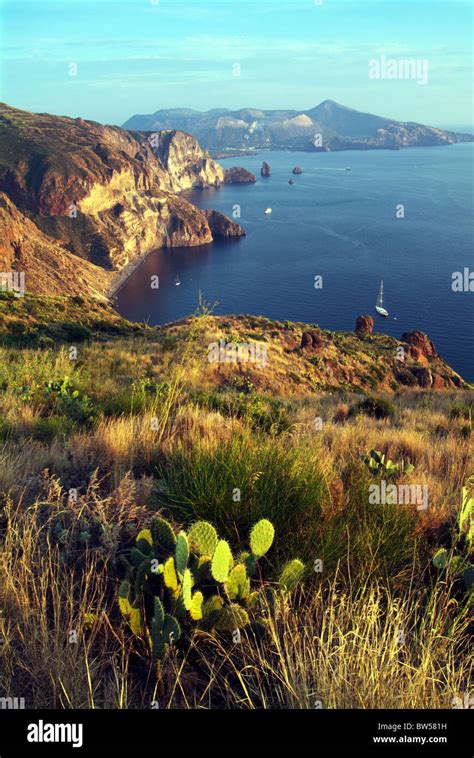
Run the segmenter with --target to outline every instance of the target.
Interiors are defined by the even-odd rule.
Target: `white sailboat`
[[[175,286],[180,286],[181,282],[178,275],[177,277],[176,275],[175,282]]]
[[[377,300],[376,305],[375,307],[378,314],[384,317],[388,317],[388,312],[383,306],[383,280],[381,280],[381,283]]]

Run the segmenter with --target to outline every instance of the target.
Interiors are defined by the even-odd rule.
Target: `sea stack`
[[[271,168],[269,164],[265,161],[263,161],[261,171],[261,175],[267,177],[271,176]]]
[[[302,169],[298,166],[297,166],[293,168],[292,173],[296,175],[302,174],[303,173]]]
[[[356,322],[355,331],[358,336],[372,335],[374,324],[373,318],[369,315],[362,315],[357,318]]]

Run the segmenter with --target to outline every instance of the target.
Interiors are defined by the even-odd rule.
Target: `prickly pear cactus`
[[[279,583],[280,588],[287,592],[291,592],[301,580],[305,569],[304,565],[299,559],[294,559],[287,563],[280,574]]]
[[[154,517],[149,529],[141,529],[130,554],[130,562],[125,561],[126,575],[120,586],[118,602],[122,615],[142,645],[147,642],[159,677],[161,669],[159,662],[163,659],[169,646],[177,642],[181,634],[181,626],[190,628],[194,625],[203,630],[227,633],[250,626],[249,612],[258,605],[265,591],[270,592],[273,608],[278,594],[293,589],[303,576],[304,567],[300,560],[293,560],[284,567],[278,587],[260,583],[253,590],[251,583],[258,561],[268,552],[274,541],[274,528],[270,521],[263,519],[256,523],[250,533],[250,552],[242,552],[235,564],[228,542],[220,540],[213,525],[205,521],[193,523],[188,533],[182,529],[176,537],[172,525],[162,517]]]
[[[253,555],[258,558],[262,557],[269,551],[274,539],[274,528],[271,522],[265,519],[262,519],[253,526],[250,535],[250,546]]]
[[[199,521],[193,524],[189,532],[189,541],[194,550],[198,555],[212,557],[218,544],[218,536],[216,530],[209,522],[203,521]]]
[[[173,551],[176,543],[176,537],[170,523],[162,517],[154,517],[151,523],[151,530],[153,544],[157,547],[167,551]]]
[[[222,583],[226,582],[232,562],[232,554],[229,546],[227,542],[221,539],[218,543],[212,558],[211,570],[212,576],[215,581]]]
[[[179,576],[182,578],[185,571],[188,565],[189,555],[189,543],[187,535],[184,531],[181,531],[177,537],[175,549],[175,558],[176,568]]]

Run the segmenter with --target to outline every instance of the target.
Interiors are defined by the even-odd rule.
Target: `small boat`
[[[351,169],[351,167],[347,166],[345,169],[346,171],[350,171]]]
[[[268,207],[269,208],[266,208],[264,212],[266,213],[264,214],[271,214],[272,212],[272,208]]]
[[[181,280],[180,282],[179,276],[176,276],[175,281],[175,286],[180,286],[181,284]]]
[[[383,281],[382,279],[381,283],[377,300],[375,308],[378,314],[384,317],[388,317],[388,312],[383,306]]]

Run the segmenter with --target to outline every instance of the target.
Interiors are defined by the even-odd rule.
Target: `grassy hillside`
[[[323,351],[299,348],[305,325],[276,323],[257,317],[213,317],[204,305],[194,318],[159,329],[128,323],[107,307],[84,299],[0,298],[0,578],[0,691],[27,698],[27,707],[150,707],[155,700],[162,707],[314,707],[318,699],[327,707],[452,707],[452,699],[467,691],[473,661],[469,646],[469,595],[459,569],[468,565],[471,543],[459,518],[463,488],[472,473],[472,393],[467,387],[436,392],[397,382],[393,374],[395,339],[322,332]],[[228,632],[207,631],[188,621],[178,643],[168,648],[158,669],[150,657],[144,629],[135,634],[120,615],[117,592],[124,576],[123,557],[129,557],[139,530],[149,527],[156,513],[168,518],[175,533],[202,518],[212,523],[235,555],[248,544],[250,528],[261,518],[272,520],[276,538],[251,582],[254,589],[273,585],[287,560],[299,557],[305,564],[305,575],[294,592],[262,598],[250,618],[266,622],[259,636],[248,627],[237,645]],[[402,465],[390,482],[427,486],[428,507],[371,503],[370,486],[385,477],[363,461],[373,448]],[[209,345],[223,338],[228,345],[255,341],[267,345],[266,365],[209,362]],[[443,547],[449,551],[447,568],[437,569],[431,559]],[[435,357],[428,367],[439,374],[449,369]]]

